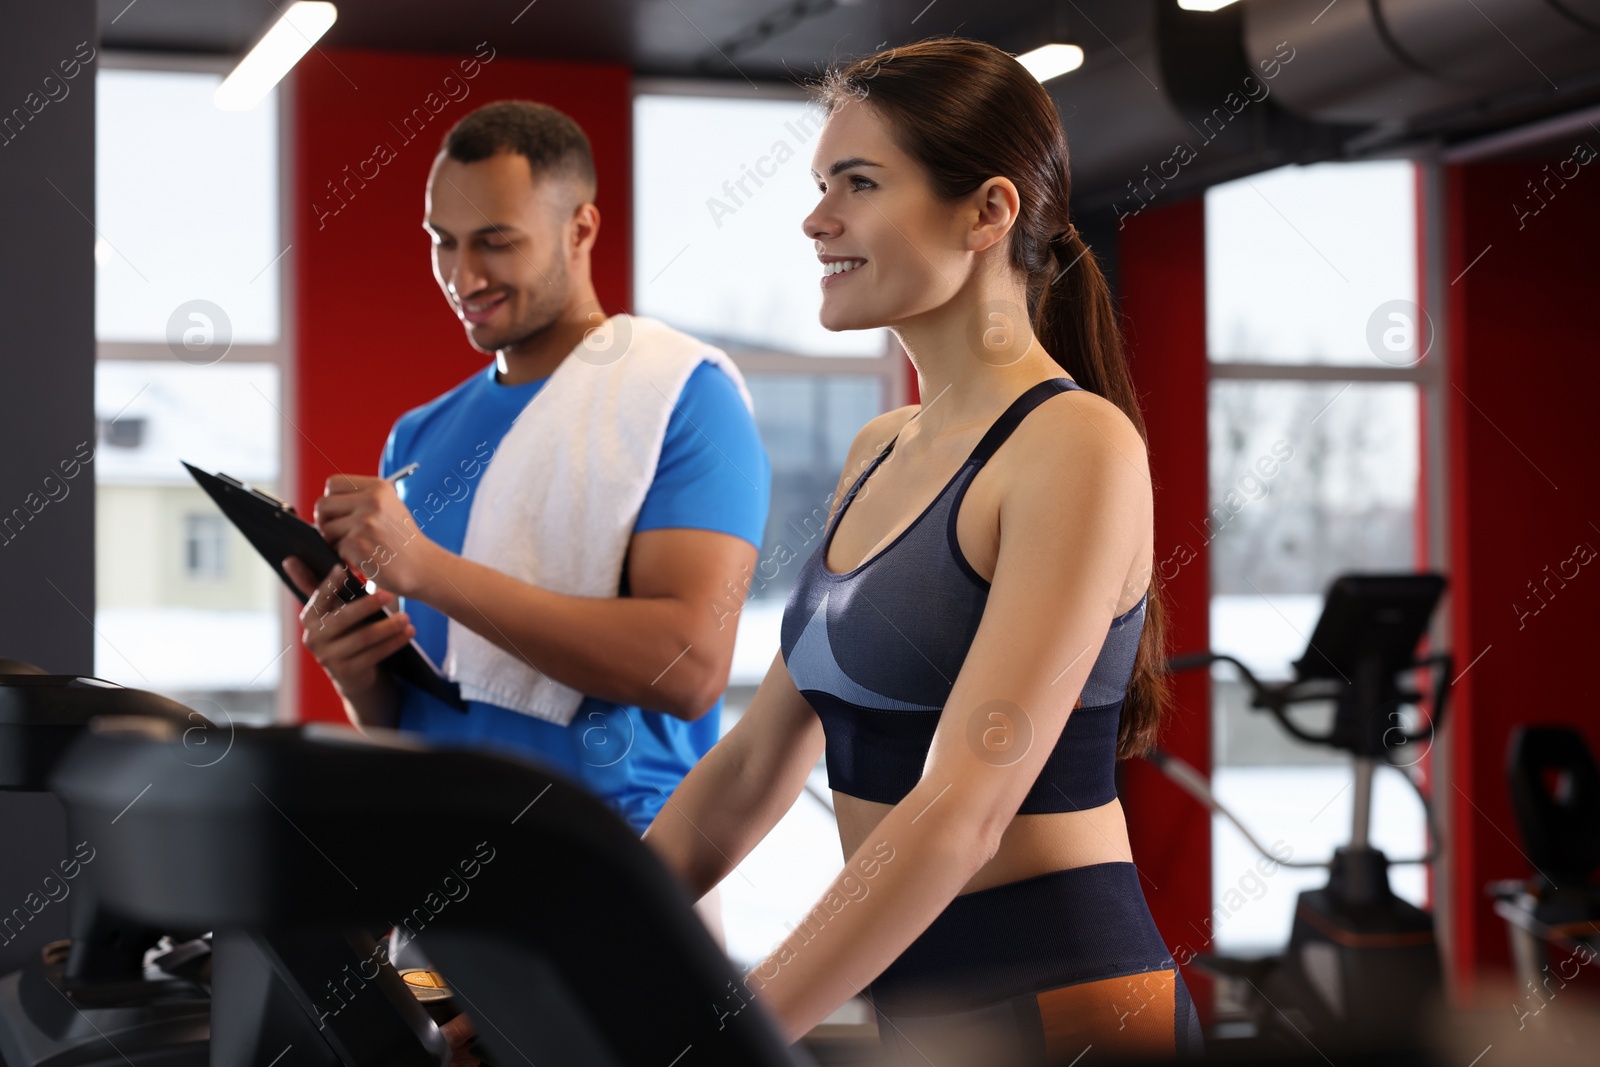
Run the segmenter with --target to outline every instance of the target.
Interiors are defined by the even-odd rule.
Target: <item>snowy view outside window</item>
[[[808,172],[823,119],[820,109],[803,100],[763,100],[642,94],[635,98],[635,304],[638,313],[663,319],[696,336],[800,355],[829,356],[880,356],[884,350],[884,330],[829,332],[818,323],[820,268],[813,243],[800,224],[821,197]]]
[[[1250,379],[1213,374],[1209,390],[1209,470],[1211,518],[1196,539],[1209,541],[1212,573],[1211,642],[1213,650],[1236,655],[1264,680],[1286,679],[1307,645],[1330,581],[1345,571],[1413,571],[1419,468],[1418,386],[1412,382],[1350,382],[1331,367],[1321,380]],[[1366,340],[1373,311],[1391,300],[1416,300],[1413,168],[1408,161],[1289,167],[1214,187],[1206,193],[1208,349],[1212,362],[1382,366]],[[1248,691],[1228,663],[1213,666],[1213,789],[1265,845],[1282,840],[1295,860],[1324,860],[1351,836],[1350,757],[1295,741],[1264,711],[1250,709]],[[1278,952],[1288,938],[1297,892],[1326,883],[1326,870],[1282,868],[1238,891],[1258,856],[1232,825],[1218,815],[1213,826],[1213,952],[1248,955]],[[1421,803],[1397,771],[1382,766],[1375,774],[1371,841],[1394,859],[1421,855],[1427,847]],[[1390,882],[1400,896],[1425,905],[1423,867],[1393,867]],[[1331,718],[1332,702],[1297,706],[1291,714],[1309,730],[1324,732]]]
[[[276,90],[249,111],[221,111],[212,102],[222,73],[109,68],[97,72],[96,127],[96,332],[99,341],[166,343],[169,317],[183,303],[203,297],[225,309],[234,344],[271,344],[280,338],[279,272],[267,268],[281,252],[278,200],[279,151]]]
[[[281,253],[277,92],[248,112],[220,112],[211,98],[223,72],[107,68],[97,72],[96,331],[101,352],[96,371],[96,537],[95,674],[119,684],[161,692],[218,721],[269,722],[276,716],[284,655],[289,646],[278,614],[284,593],[275,575],[193,481],[179,460],[275,491],[280,477],[282,386],[275,348],[282,336],[277,259]]]
[[[1215,186],[1205,192],[1208,357],[1213,361],[1381,366],[1367,342],[1367,323],[1374,310],[1392,299],[1416,299],[1414,167],[1407,161],[1289,166]]]
[[[216,721],[263,722],[272,720],[287,638],[280,639],[279,599],[283,594],[279,579],[182,467],[180,459],[273,491],[279,478],[279,367],[257,362],[198,367],[175,361],[117,360],[100,360],[96,372],[97,587],[95,673],[106,680],[171,696]]]

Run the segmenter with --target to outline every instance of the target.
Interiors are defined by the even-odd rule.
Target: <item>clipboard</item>
[[[324,539],[316,527],[298,515],[292,505],[271,494],[220,472],[213,474],[180,460],[195,480],[280,577],[285,586],[303,605],[307,600],[281,565],[281,559],[292,556],[304,563],[312,573],[323,578],[343,562],[335,548]],[[457,684],[445,678],[414,639],[378,663],[385,672],[435,697],[463,714],[468,711]],[[363,586],[351,591],[348,582],[336,592],[346,604],[369,594]],[[370,625],[389,615],[387,607],[367,616],[359,625]]]

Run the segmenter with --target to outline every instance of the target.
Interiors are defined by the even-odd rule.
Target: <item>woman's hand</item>
[[[466,1014],[462,1012],[439,1027],[440,1031],[448,1040],[452,1050],[451,1067],[478,1067],[481,1061],[469,1053],[469,1049],[472,1045],[476,1036],[476,1032]]]

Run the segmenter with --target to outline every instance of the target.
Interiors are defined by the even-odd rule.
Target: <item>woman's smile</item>
[[[821,257],[823,260],[824,272],[820,281],[821,288],[827,288],[854,274],[868,262],[862,258],[832,257]]]

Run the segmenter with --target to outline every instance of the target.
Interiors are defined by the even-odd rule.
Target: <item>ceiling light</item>
[[[1044,82],[1074,70],[1082,65],[1084,55],[1081,47],[1073,44],[1051,43],[1042,46],[1015,57],[1039,82]]]
[[[338,15],[334,3],[301,1],[291,5],[218,87],[214,95],[214,103],[219,109],[241,111],[251,109],[266,96],[329,29]]]

